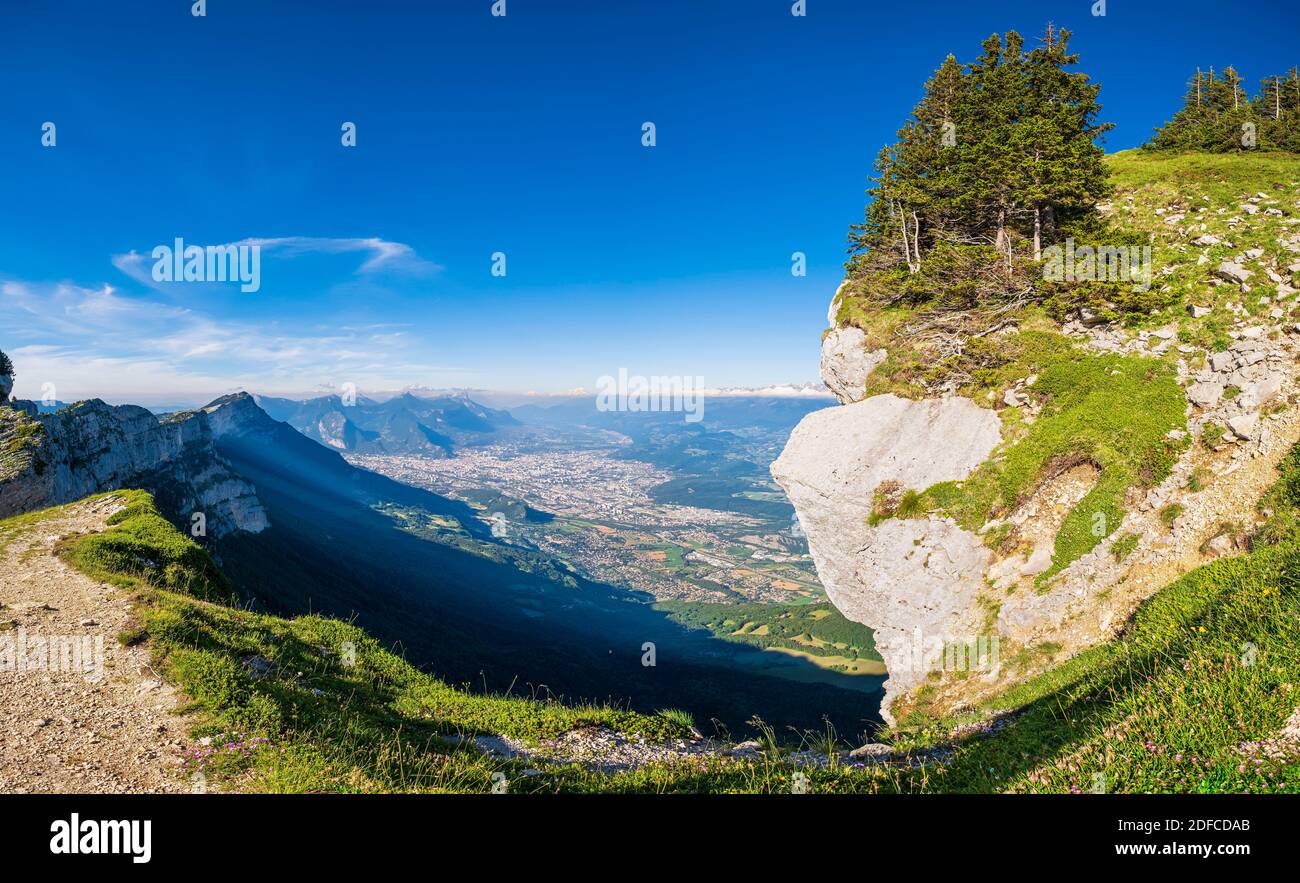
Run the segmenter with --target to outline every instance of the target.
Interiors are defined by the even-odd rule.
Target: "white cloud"
[[[392,273],[411,276],[429,276],[442,271],[442,266],[420,257],[410,245],[374,237],[342,238],[293,236],[268,238],[254,237],[231,243],[216,244],[191,242],[186,244],[216,245],[220,247],[247,245],[260,246],[263,258],[280,257],[288,259],[314,254],[338,254],[361,253],[366,256],[355,272],[358,276],[382,273]],[[151,288],[170,284],[157,282],[152,278],[153,258],[151,245],[143,255],[134,250],[110,257],[112,265],[132,279]],[[171,241],[160,244],[171,247]]]
[[[203,399],[241,388],[274,394],[311,390],[323,384],[351,382],[362,388],[390,388],[437,377],[449,380],[467,373],[458,368],[423,363],[416,354],[404,350],[405,336],[398,325],[328,326],[287,330],[278,324],[215,319],[192,308],[161,302],[154,296],[128,296],[107,285],[93,289],[65,282],[44,284],[0,279],[0,328],[4,329],[4,346],[17,366],[17,397],[38,397],[44,383],[52,383],[63,401],[99,397],[145,404],[175,402],[178,396]]]

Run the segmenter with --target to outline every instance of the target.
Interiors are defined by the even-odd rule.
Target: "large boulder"
[[[872,370],[885,359],[886,353],[883,349],[867,351],[866,336],[861,329],[850,326],[830,329],[822,341],[821,372],[824,383],[841,402],[846,404],[859,401],[865,396],[865,383]]]
[[[938,482],[963,479],[988,457],[1001,440],[1000,421],[996,413],[960,396],[916,401],[883,394],[857,403],[812,412],[799,423],[770,471],[794,505],[822,581],[832,602],[846,617],[874,628],[876,645],[890,674],[882,714],[890,721],[889,702],[920,686],[947,646],[980,638],[982,613],[977,600],[992,556],[980,538],[944,518],[887,519],[874,527],[868,524],[875,493],[883,482],[897,482],[893,487],[922,490]]]

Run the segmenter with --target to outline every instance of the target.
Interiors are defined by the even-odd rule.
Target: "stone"
[[[1196,406],[1208,409],[1217,406],[1221,399],[1224,391],[1224,385],[1219,382],[1198,382],[1188,387],[1186,394],[1189,401]]]
[[[1281,391],[1283,379],[1281,374],[1271,374],[1254,383],[1246,392],[1257,405],[1267,404],[1276,398]]]
[[[793,431],[780,457],[771,466],[771,473],[795,507],[822,582],[830,599],[846,617],[874,628],[877,647],[890,673],[882,715],[890,720],[889,701],[923,684],[935,652],[942,654],[943,641],[980,635],[986,613],[977,602],[992,555],[980,538],[945,518],[887,519],[873,527],[868,524],[875,490],[887,480],[918,491],[938,482],[962,480],[990,455],[1001,439],[998,414],[961,396],[914,401],[889,394],[809,413]],[[917,632],[928,645],[918,651]]]
[[[1221,241],[1219,237],[1209,233],[1205,233],[1191,240],[1192,244],[1199,246],[1211,246],[1219,244]]]
[[[1232,417],[1227,421],[1228,427],[1236,437],[1246,440],[1254,439],[1258,430],[1259,415],[1253,412]]]
[[[1188,304],[1186,309],[1192,318],[1201,318],[1208,315],[1212,312],[1212,307]]]
[[[1247,270],[1239,264],[1233,262],[1225,261],[1220,264],[1214,271],[1215,275],[1227,281],[1237,283],[1245,283],[1248,278],[1252,275],[1251,271]]]
[[[885,359],[886,351],[882,349],[869,352],[866,348],[866,335],[860,328],[849,326],[833,329],[827,333],[822,343],[821,370],[823,381],[841,403],[847,404],[859,401],[864,398],[866,381],[872,370]]]
[[[1020,574],[1028,576],[1035,576],[1046,571],[1051,566],[1053,555],[1053,550],[1051,546],[1045,544],[1036,547],[1025,562],[1020,568]]]
[[[1234,551],[1234,544],[1231,538],[1225,534],[1221,534],[1213,538],[1206,544],[1207,551],[1213,554],[1214,557],[1220,557],[1230,554]]]
[[[856,760],[866,758],[879,758],[888,757],[893,754],[893,750],[889,745],[881,743],[869,743],[849,751],[847,756]]]
[[[1223,371],[1232,371],[1232,368],[1236,367],[1236,356],[1230,352],[1214,352],[1209,359],[1210,371],[1222,372]]]
[[[1235,367],[1236,359],[1235,354],[1228,352],[1220,352],[1210,355],[1208,361],[1212,370],[1216,372],[1223,372],[1231,370]]]
[[[837,315],[840,307],[842,294],[846,285],[849,283],[847,279],[840,283],[828,307],[827,320],[827,325],[832,328],[837,327]]]

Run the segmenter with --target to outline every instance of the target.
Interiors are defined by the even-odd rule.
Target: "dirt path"
[[[0,541],[0,793],[84,793],[169,792],[189,790],[187,783],[173,772],[185,738],[182,723],[172,713],[178,702],[177,693],[150,669],[147,649],[122,647],[116,636],[127,628],[131,603],[121,592],[72,570],[51,553],[56,541],[68,535],[103,530],[106,518],[122,505],[114,498],[72,505],[55,517],[36,523],[21,535]],[[52,663],[47,647],[59,645]]]

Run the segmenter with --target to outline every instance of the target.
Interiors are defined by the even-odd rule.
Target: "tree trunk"
[[[914,224],[914,228],[912,241],[915,254],[915,260],[918,272],[921,266],[921,255],[919,243],[920,237],[920,230],[919,219],[915,210],[912,214]]]
[[[1034,210],[1033,253],[1034,260],[1037,261],[1041,259],[1041,249],[1042,219],[1043,209],[1041,203],[1035,203]]]
[[[908,228],[906,215],[901,206],[898,206],[897,215],[899,219],[902,243],[904,254],[910,273],[915,274],[919,268],[913,262],[912,248],[908,238]]]

